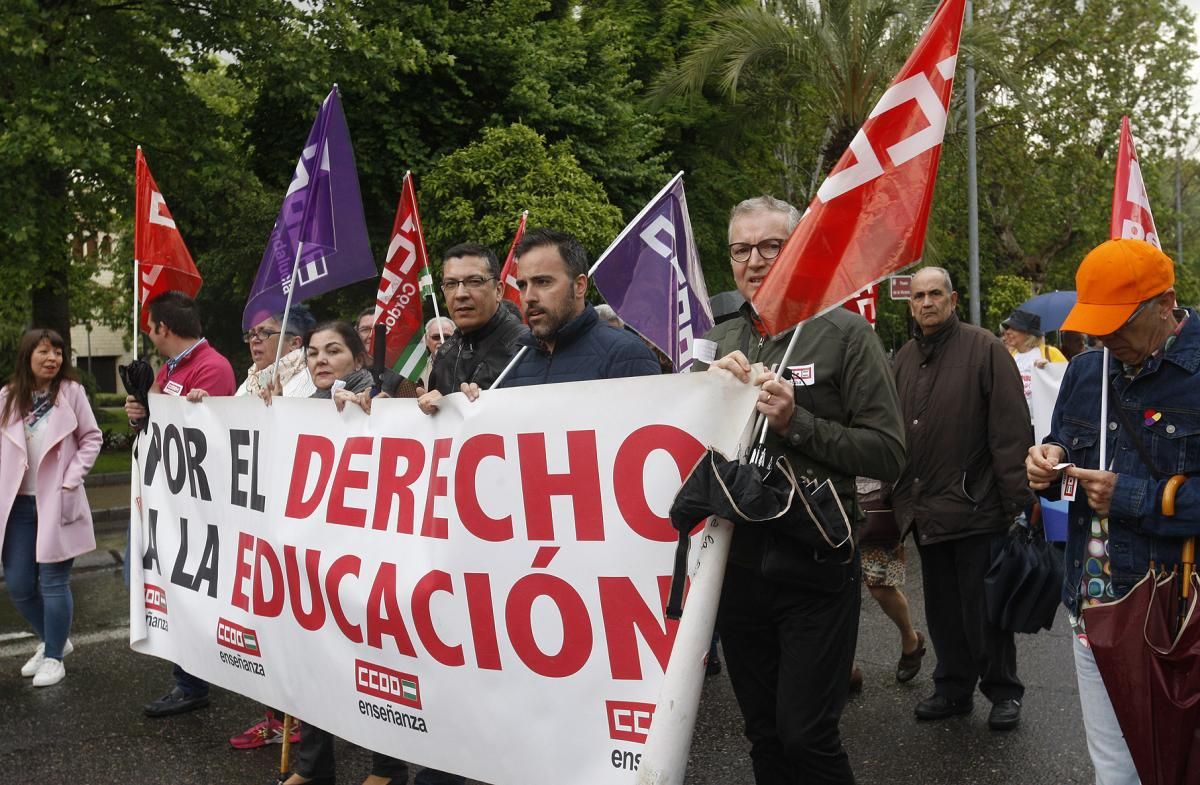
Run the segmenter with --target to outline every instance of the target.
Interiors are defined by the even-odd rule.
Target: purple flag
[[[307,139],[271,234],[243,314],[243,329],[248,330],[269,316],[283,312],[296,264],[296,289],[292,296],[293,304],[358,281],[376,277],[378,273],[369,246],[354,158],[346,122],[335,86],[323,103]],[[302,249],[297,263],[297,248]]]
[[[591,277],[608,303],[622,319],[670,357],[677,371],[686,370],[695,359],[696,340],[714,326],[707,291],[694,240],[680,171],[632,221],[601,256],[591,270]]]

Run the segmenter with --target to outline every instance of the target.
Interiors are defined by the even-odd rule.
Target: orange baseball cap
[[[1141,240],[1118,239],[1107,241],[1094,249],[1085,257],[1076,273],[1077,301],[1060,329],[1102,336],[1115,332],[1127,321],[1141,303],[1164,292],[1173,286],[1175,279],[1173,261],[1153,244]]]

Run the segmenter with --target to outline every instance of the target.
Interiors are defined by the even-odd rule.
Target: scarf
[[[307,369],[305,353],[303,348],[298,348],[279,358],[278,365],[279,382],[281,387],[285,386],[289,381]],[[247,373],[247,382],[246,389],[248,394],[258,395],[271,378],[272,366],[256,371],[252,365]]]

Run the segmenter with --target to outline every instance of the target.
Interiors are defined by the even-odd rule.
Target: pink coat
[[[72,558],[95,549],[92,517],[82,481],[94,463],[102,445],[102,437],[82,386],[76,382],[64,381],[60,387],[55,405],[47,416],[46,452],[37,469],[36,482],[36,499],[38,518],[36,558],[39,563],[52,563]],[[22,421],[18,419],[3,427],[0,437],[0,541],[2,541],[9,515],[27,466],[27,445]],[[0,411],[8,395],[7,386],[0,394]]]

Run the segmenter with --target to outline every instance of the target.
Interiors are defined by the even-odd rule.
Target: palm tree
[[[782,127],[776,149],[785,171],[784,189],[790,198],[811,196],[819,180],[836,162],[915,45],[937,5],[937,0],[763,0],[733,5],[712,15],[705,23],[709,30],[678,64],[659,78],[654,92],[660,100],[672,96],[694,96],[712,82],[719,92],[736,101],[743,92],[749,105],[761,117]],[[806,116],[819,118],[824,127],[811,181],[806,190],[797,193],[796,182],[802,182],[802,156],[793,143]]]

